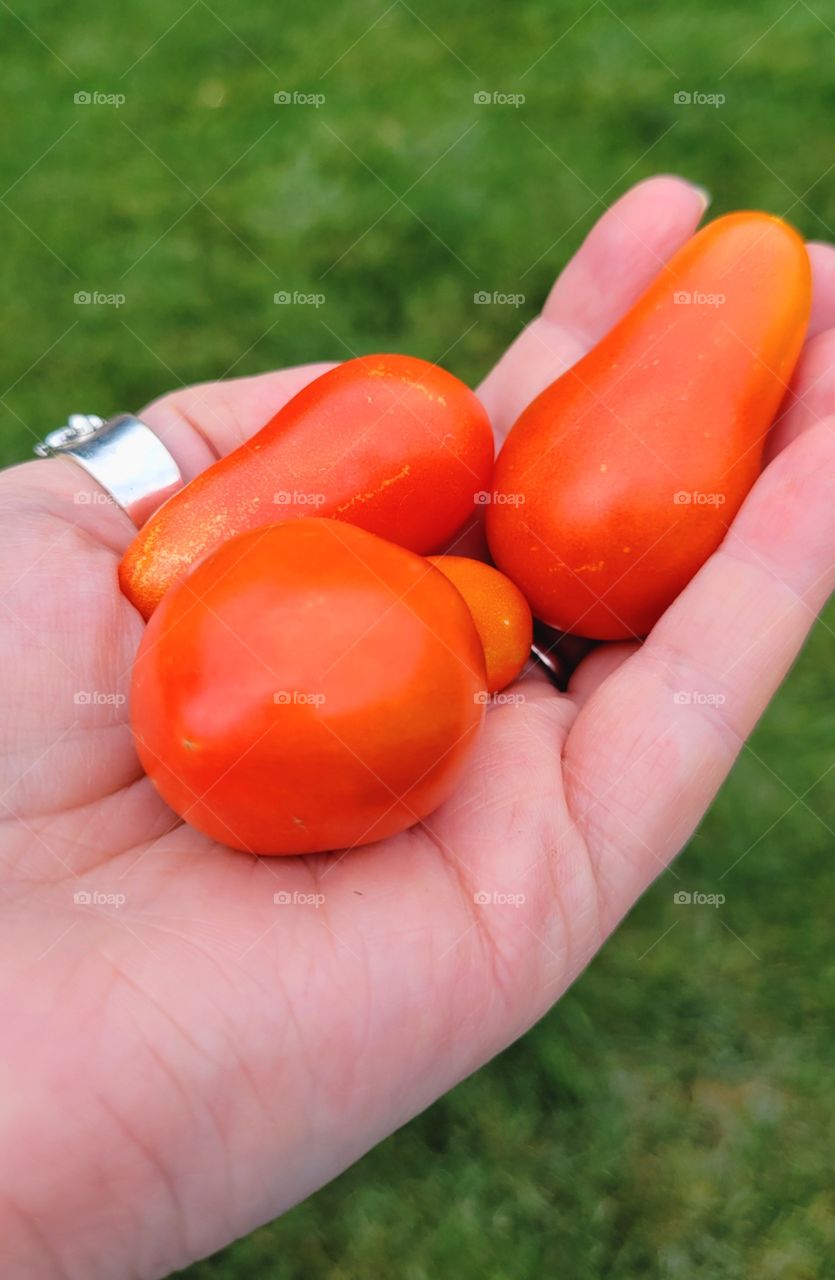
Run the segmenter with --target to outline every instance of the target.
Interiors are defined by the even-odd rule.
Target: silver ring
[[[65,426],[51,432],[33,450],[38,457],[67,456],[84,468],[93,478],[128,515],[137,527],[141,526],[166,499],[183,487],[184,482],[176,462],[159,437],[145,424],[132,414],[121,414],[105,421],[95,415],[71,414]]]

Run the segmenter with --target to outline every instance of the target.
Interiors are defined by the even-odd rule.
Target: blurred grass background
[[[833,11],[817,3],[701,4],[519,0],[513,6],[434,0],[348,0],[323,8],[262,0],[70,6],[49,0],[0,7],[4,73],[0,89],[6,131],[0,148],[2,462],[17,460],[71,409],[107,413],[141,404],[176,384],[377,349],[406,350],[444,363],[474,383],[542,302],[551,280],[606,204],[640,176],[676,170],[712,189],[715,212],[753,205],[787,216],[810,237],[835,239]],[[832,612],[828,613],[675,872],[660,879],[579,983],[534,1032],[304,1205],[186,1273],[190,1280],[334,1280],[525,1277],[806,1280],[835,1275],[833,1018],[835,974],[831,937],[833,871]],[[726,895],[723,907],[675,906],[677,888]],[[521,306],[473,303],[477,292],[525,295]],[[724,94],[721,105],[675,102],[680,94]],[[524,94],[522,104],[474,102],[477,94]],[[125,296],[123,302],[76,303],[76,293]],[[325,295],[322,302],[275,303],[276,294]],[[76,103],[76,94],[123,95],[124,101]],[[292,95],[325,95],[317,106]]]

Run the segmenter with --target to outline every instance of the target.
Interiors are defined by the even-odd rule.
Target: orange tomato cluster
[[[132,687],[132,724],[141,762],[165,800],[192,825],[227,846],[258,854],[312,853],[366,844],[425,820],[455,789],[475,746],[487,702],[520,675],[531,651],[532,615],[565,632],[601,640],[643,636],[714,550],[760,469],[765,438],[801,348],[810,312],[810,268],[804,244],[787,225],[762,213],[739,213],[712,222],[683,247],[611,333],[522,412],[493,467],[492,431],[485,410],[471,389],[440,367],[400,354],[355,359],[319,377],[289,402],[257,435],[168,500],[139,532],[120,565],[121,590],[149,622],[137,654]],[[485,519],[493,566],[442,551],[476,518],[484,491],[494,494]]]

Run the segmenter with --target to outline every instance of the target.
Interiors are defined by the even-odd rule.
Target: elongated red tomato
[[[147,619],[164,593],[199,557],[236,533],[287,518],[326,516],[349,522],[422,554],[439,550],[474,511],[474,494],[489,487],[494,442],[487,414],[475,394],[453,374],[421,359],[397,354],[359,357],[323,374],[301,391],[253,438],[205,471],[160,508],[139,533],[124,555],[119,573],[122,590]]]
[[[428,815],[451,793],[473,748],[483,713],[485,670],[480,640],[465,601],[447,578],[415,554],[350,525],[326,519],[302,519],[239,534],[206,557],[185,581],[168,592],[147,627],[136,658],[131,693],[132,725],[141,762],[167,803],[192,825],[223,844],[259,854],[308,853],[364,844],[400,831]]]
[[[497,458],[493,501],[487,513],[488,540],[495,563],[522,588],[536,616],[557,628],[596,639],[644,636],[719,543],[760,469],[764,442],[801,348],[808,322],[811,293],[810,263],[803,242],[787,224],[762,213],[742,212],[720,218],[700,231],[677,253],[627,315],[589,354],[544,391],[520,416]]]

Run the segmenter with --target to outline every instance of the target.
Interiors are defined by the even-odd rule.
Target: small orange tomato
[[[494,692],[507,686],[518,676],[530,654],[532,639],[532,617],[530,607],[518,587],[502,573],[488,564],[465,557],[449,556],[427,557],[456,587],[468,605],[484,649],[488,692]]]
[[[367,843],[399,832],[426,816],[450,795],[472,750],[483,713],[484,657],[474,622],[460,593],[420,556],[349,524],[326,519],[299,519],[244,532],[224,543],[167,593],[143,634],[133,674],[131,715],[136,744],[144,768],[167,803],[190,824],[221,843],[257,854],[311,853]]]

